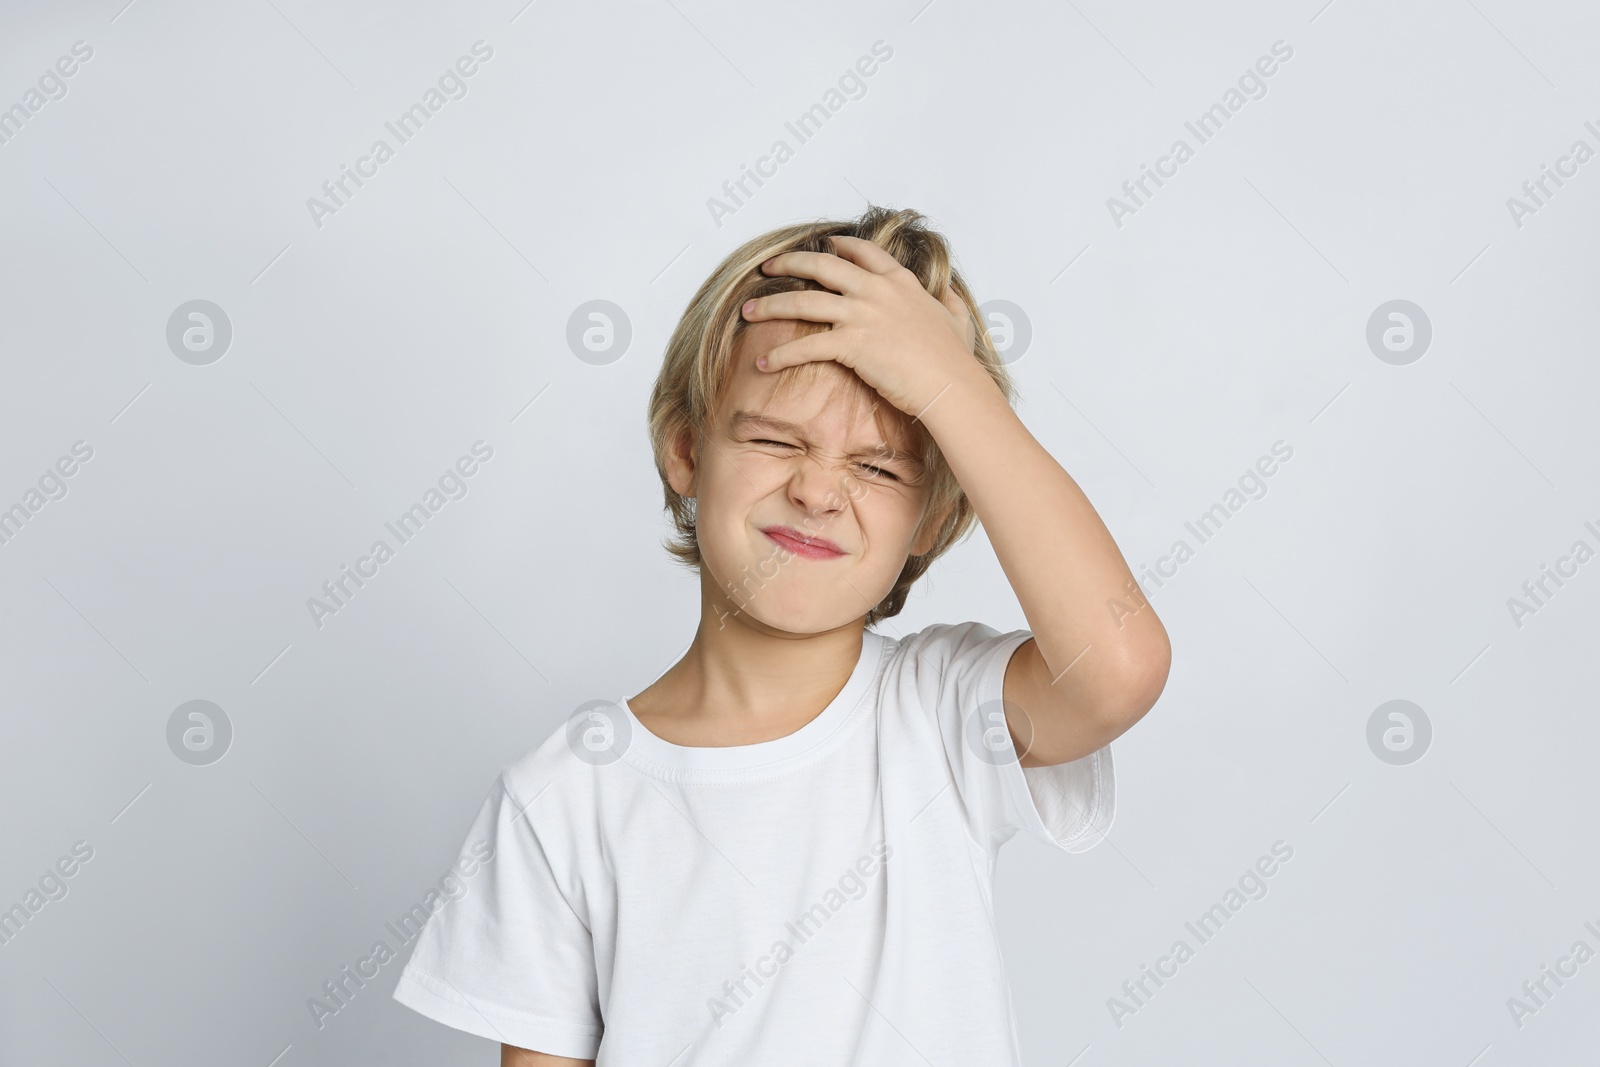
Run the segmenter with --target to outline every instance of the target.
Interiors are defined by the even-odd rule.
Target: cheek
[[[761,477],[757,469],[741,460],[737,467],[721,464],[701,481],[696,506],[696,534],[703,558],[715,574],[737,570],[749,552],[749,525],[760,501],[769,496],[771,479]]]
[[[898,555],[909,554],[923,511],[923,504],[920,498],[899,489],[870,486],[865,493],[858,494],[853,506],[870,545],[878,551]]]
[[[757,504],[782,487],[784,481],[781,463],[765,456],[731,455],[706,474],[701,484],[701,507],[711,509],[721,521],[743,522]]]

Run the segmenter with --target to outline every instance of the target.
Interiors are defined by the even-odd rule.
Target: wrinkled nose
[[[791,503],[806,514],[824,521],[841,511],[849,502],[850,469],[847,463],[837,458],[825,459],[807,455],[798,459],[790,476],[788,490]]]

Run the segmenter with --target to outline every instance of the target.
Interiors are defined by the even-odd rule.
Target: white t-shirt
[[[997,848],[1020,829],[1072,853],[1088,850],[1108,832],[1115,813],[1110,745],[1063,765],[1022,769],[1000,713],[1004,672],[1012,652],[1032,635],[970,623],[934,625],[898,641],[864,629],[861,657],[841,692],[814,720],[782,739],[734,747],[681,747],[650,734],[621,700],[587,704],[543,744],[505,768],[484,802],[462,851],[490,842],[494,856],[425,927],[393,993],[396,1000],[437,1021],[502,1043],[562,1056],[596,1059],[597,1067],[1019,1064],[1015,1023],[994,920],[992,886]]]

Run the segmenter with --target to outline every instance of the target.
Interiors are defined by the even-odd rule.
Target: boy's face
[[[818,633],[861,618],[889,592],[909,556],[929,550],[939,525],[932,521],[918,538],[928,499],[925,473],[908,448],[902,417],[847,368],[831,360],[812,364],[813,380],[797,379],[780,398],[776,393],[777,376],[756,369],[754,359],[798,335],[794,320],[769,320],[747,326],[737,343],[728,391],[691,455],[681,445],[669,455],[668,474],[676,492],[696,498],[696,530],[702,558],[702,588],[725,625],[734,620],[792,633]],[[873,407],[888,411],[886,438],[874,418]],[[852,416],[849,391],[860,390],[863,398]]]

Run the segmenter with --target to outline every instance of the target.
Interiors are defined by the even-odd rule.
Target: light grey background
[[[80,39],[94,54],[0,149],[0,507],[11,507],[80,439],[94,454],[0,551],[1,907],[16,903],[80,840],[94,855],[0,952],[0,1059],[8,1063],[317,1065],[495,1063],[495,1048],[392,1003],[397,960],[319,1029],[306,1003],[440,879],[497,769],[547,736],[583,700],[635,693],[673,662],[693,634],[695,583],[669,563],[643,409],[665,339],[699,280],[739,241],[776,225],[883,204],[921,209],[948,235],[980,300],[1011,300],[1031,321],[1032,346],[1014,362],[1025,422],[1085,488],[1140,575],[1182,538],[1196,554],[1150,595],[1174,640],[1174,669],[1160,704],[1115,746],[1119,815],[1105,844],[1075,857],[1018,837],[1003,851],[996,901],[1025,1053],[1030,1064],[1574,1064],[1591,1062],[1600,1014],[1600,960],[1590,961],[1518,1026],[1506,1001],[1600,926],[1594,663],[1600,561],[1589,561],[1518,625],[1507,602],[1580,540],[1600,549],[1594,312],[1600,160],[1591,160],[1518,226],[1506,202],[1600,123],[1600,13],[1580,2],[1112,4],[832,3],[755,8],[730,2],[373,4],[108,2],[0,9],[0,106],[10,107]],[[1004,630],[1026,624],[981,531],[938,565],[885,634],[974,618]],[[306,605],[479,439],[495,452],[453,500],[320,629]],[[479,39],[494,56],[320,228],[306,205]],[[224,708],[235,734],[223,760],[195,767],[167,747],[168,717],[195,698]],[[224,308],[234,337],[220,361],[191,366],[167,347],[168,316],[195,298]],[[1424,708],[1434,734],[1423,759],[1391,766],[1367,746],[1368,717],[1392,698]],[[597,298],[624,308],[634,336],[620,360],[593,366],[567,348],[568,316]],[[1434,338],[1420,360],[1393,366],[1367,346],[1368,317],[1396,298],[1424,309]],[[1294,54],[1205,145],[1184,129],[1279,40]],[[806,145],[784,130],[881,39],[894,54]],[[1185,930],[1279,840],[1294,854],[1206,945]],[[1280,440],[1294,452],[1207,544],[1185,529]],[[1119,227],[1106,202],[1182,136],[1196,155]],[[796,155],[719,227],[706,202],[782,137]],[[1182,937],[1196,954],[1119,1026],[1107,1002]]]

